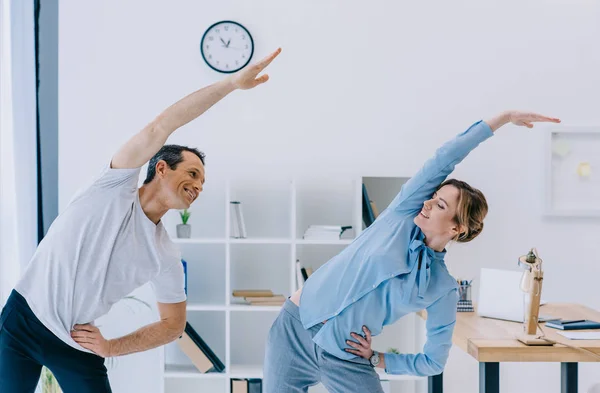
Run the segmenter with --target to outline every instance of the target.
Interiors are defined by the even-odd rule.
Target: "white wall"
[[[469,0],[416,2],[316,0],[289,3],[275,0],[201,2],[180,0],[168,2],[143,0],[88,2],[64,0],[60,3],[59,49],[59,176],[61,209],[75,191],[105,164],[118,146],[171,103],[195,89],[222,78],[203,64],[198,45],[204,29],[220,19],[233,19],[247,26],[256,41],[255,60],[281,45],[284,51],[269,69],[270,83],[251,92],[236,92],[201,118],[180,130],[170,141],[198,146],[208,153],[207,187],[212,179],[241,171],[258,179],[274,174],[307,175],[315,174],[385,176],[406,176],[415,172],[440,144],[479,119],[509,108],[531,109],[562,118],[564,124],[599,125],[600,57],[600,4],[589,0],[530,0],[491,2]],[[447,261],[456,275],[476,278],[480,267],[515,268],[517,258],[536,245],[546,265],[544,298],[550,301],[577,301],[600,309],[596,288],[600,262],[596,247],[600,222],[591,220],[549,220],[540,216],[543,203],[543,127],[530,130],[507,127],[471,155],[454,175],[484,190],[491,208],[483,235],[471,244],[451,247]],[[559,365],[502,365],[503,392],[559,392]],[[476,389],[477,363],[455,349],[446,371],[446,392],[467,392],[462,383],[469,379],[469,392]],[[581,365],[581,389],[590,384],[599,367]],[[528,386],[525,376],[532,372],[546,377]]]

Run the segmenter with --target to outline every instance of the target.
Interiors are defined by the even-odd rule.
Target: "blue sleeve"
[[[437,150],[434,156],[427,161],[419,172],[403,185],[400,192],[389,205],[389,209],[411,214],[417,214],[422,208],[423,202],[429,199],[440,185],[454,169],[456,165],[462,161],[469,153],[481,143],[493,135],[493,133],[489,126],[483,121],[478,121],[465,131],[458,135],[453,139],[447,142]]]
[[[437,375],[443,372],[452,344],[452,337],[456,320],[456,313],[458,298],[458,294],[455,288],[450,292],[427,308],[427,319],[426,323],[427,333],[427,340],[423,349],[423,353],[415,354],[403,354],[385,353],[384,357],[386,367],[385,371],[390,374],[425,376]]]

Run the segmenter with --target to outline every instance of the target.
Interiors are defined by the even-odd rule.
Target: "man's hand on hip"
[[[71,336],[78,344],[87,349],[104,358],[111,356],[110,353],[110,342],[104,338],[97,327],[90,324],[76,324],[71,332]]]

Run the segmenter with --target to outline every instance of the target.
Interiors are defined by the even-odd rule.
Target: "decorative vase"
[[[177,237],[180,238],[190,238],[191,234],[191,225],[187,224],[178,224],[176,228],[177,230]]]

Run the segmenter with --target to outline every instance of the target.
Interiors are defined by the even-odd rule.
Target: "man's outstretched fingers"
[[[267,67],[281,52],[281,48],[278,48],[277,50],[262,60],[257,64],[258,68],[261,70]]]

